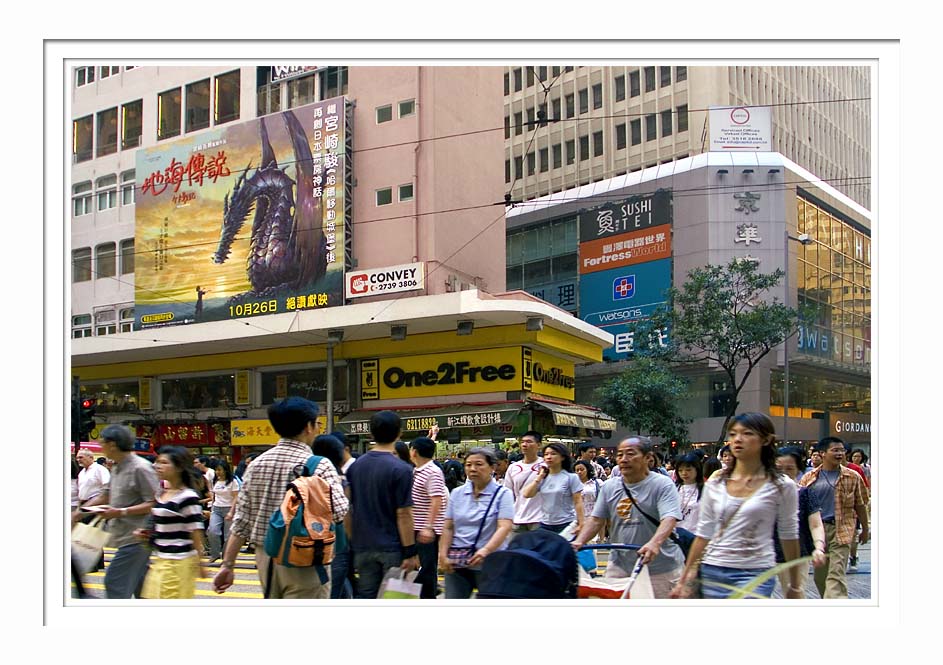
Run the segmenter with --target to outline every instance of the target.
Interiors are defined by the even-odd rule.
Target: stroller
[[[577,558],[570,543],[558,534],[545,530],[536,530],[518,534],[512,541],[507,549],[490,554],[485,560],[479,574],[477,598],[485,599],[558,599],[577,598],[579,579]]]

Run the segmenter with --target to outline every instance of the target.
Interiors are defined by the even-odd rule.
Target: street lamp
[[[784,275],[785,301],[788,307],[790,300],[789,273],[790,262],[789,259],[789,241],[795,241],[803,245],[809,245],[813,242],[809,235],[804,233],[800,234],[796,237],[789,235],[788,225],[784,230]],[[789,445],[788,434],[789,410],[789,371],[788,338],[784,340],[783,358],[784,360],[784,391],[783,395],[784,409],[783,437],[784,445]]]
[[[326,351],[326,412],[326,433],[334,432],[334,383],[333,379],[334,363],[334,346],[342,342],[344,335],[344,329],[332,329],[328,331]]]

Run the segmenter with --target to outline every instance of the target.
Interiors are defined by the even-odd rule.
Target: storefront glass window
[[[163,402],[163,408],[167,410],[184,409],[211,409],[228,408],[234,405],[233,400],[235,381],[234,375],[230,374],[161,380],[161,391]]]
[[[96,407],[96,413],[110,413],[134,411],[138,410],[138,394],[139,388],[137,380],[128,382],[98,383],[80,384],[80,394],[84,397],[94,398],[98,400]]]
[[[269,404],[289,396],[299,396],[315,402],[325,402],[327,398],[327,388],[326,384],[327,374],[326,367],[315,367],[311,368],[282,370],[262,373],[262,404]],[[348,399],[347,367],[342,364],[334,367],[334,401],[343,401]]]

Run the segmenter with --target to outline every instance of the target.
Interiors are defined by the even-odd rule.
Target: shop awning
[[[437,425],[442,430],[458,428],[478,428],[512,424],[525,405],[517,401],[490,405],[455,405],[426,409],[395,410],[402,420],[402,432],[425,432],[433,425]],[[377,410],[360,410],[352,412],[337,422],[337,426],[346,433],[355,434],[369,434],[369,420]]]
[[[593,410],[583,406],[575,405],[566,405],[536,400],[530,400],[531,404],[551,412],[554,420],[555,425],[561,426],[581,428],[589,430],[614,431],[617,426],[616,420],[601,411]]]

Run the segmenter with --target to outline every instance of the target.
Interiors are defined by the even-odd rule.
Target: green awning
[[[618,427],[615,419],[600,411],[591,409],[580,405],[566,405],[536,400],[530,400],[531,403],[552,413],[555,425],[580,428],[590,430],[613,431]]]
[[[442,430],[460,428],[476,428],[512,424],[520,413],[524,405],[518,401],[483,406],[463,404],[426,409],[395,410],[402,420],[402,431],[406,433],[420,432],[424,433],[433,425],[437,425]],[[370,435],[369,422],[373,414],[382,409],[353,411],[335,423],[345,433]]]

